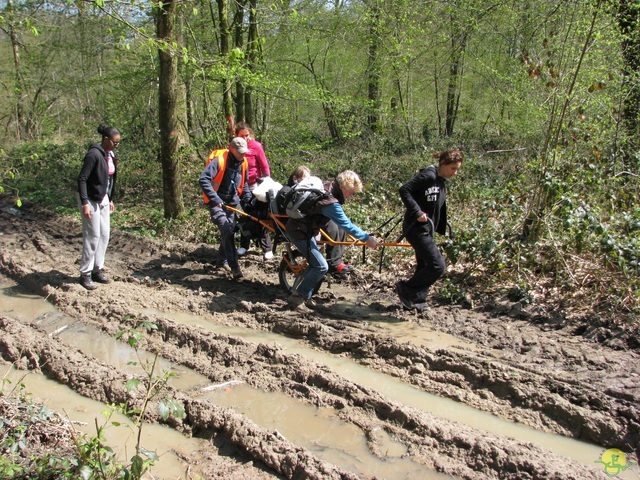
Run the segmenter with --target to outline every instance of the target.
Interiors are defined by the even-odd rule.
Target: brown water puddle
[[[276,430],[283,436],[294,443],[307,449],[319,458],[352,472],[369,477],[376,476],[381,479],[417,479],[432,480],[453,478],[434,471],[407,458],[401,458],[406,452],[406,446],[394,441],[384,430],[375,433],[381,451],[387,452],[386,457],[381,459],[370,452],[364,432],[360,428],[339,419],[334,409],[326,408],[320,409],[279,392],[264,392],[238,382],[231,381],[221,385],[214,385],[204,376],[188,368],[174,364],[164,359],[159,359],[155,372],[170,371],[176,375],[168,381],[173,387],[244,414],[257,424],[270,431]],[[11,287],[0,290],[0,297],[3,301],[1,311],[15,318],[30,322],[73,347],[124,372],[135,374],[143,374],[142,365],[150,366],[155,358],[153,354],[140,350],[136,350],[95,329],[58,312],[39,297],[22,293],[20,289]],[[38,383],[30,383],[37,391],[27,390],[39,397],[41,393],[49,401],[45,389],[40,389]],[[80,402],[85,399],[60,384],[58,391],[67,391]],[[126,438],[115,436],[112,441],[117,445],[129,445]],[[53,410],[61,411],[65,402],[49,404]],[[95,409],[89,415],[89,424],[93,425]],[[74,402],[70,402],[66,408],[73,408]],[[49,383],[58,384],[40,377]],[[185,438],[173,430],[178,437]],[[144,443],[146,449],[152,449]]]
[[[476,345],[449,334],[432,330],[423,324],[412,322],[403,321],[395,317],[381,313],[367,303],[367,297],[339,284],[333,283],[331,289],[338,299],[331,307],[331,313],[336,312],[339,318],[349,319],[372,326],[380,333],[389,335],[397,341],[427,348],[432,350],[445,349],[452,349],[474,351],[478,350]]]
[[[381,459],[371,454],[363,431],[355,425],[341,421],[336,415],[334,410],[329,408],[319,408],[294,400],[280,392],[264,392],[243,384],[237,384],[223,388],[219,388],[203,393],[202,397],[222,406],[226,406],[246,415],[257,424],[270,431],[275,431],[297,445],[303,446],[315,455],[326,461],[362,476],[370,477],[375,476],[382,480],[438,479],[453,478],[433,471],[406,458],[400,458],[408,452],[404,445],[395,441],[383,430],[376,432],[376,440],[381,443],[380,449],[386,452],[386,457]]]
[[[496,434],[511,437],[524,442],[531,442],[591,467],[602,454],[605,448],[557,435],[541,432],[526,426],[504,420],[460,403],[427,393],[387,375],[369,369],[347,358],[324,353],[308,347],[303,342],[273,333],[218,324],[211,320],[216,316],[206,318],[180,312],[157,312],[145,309],[142,313],[170,318],[181,324],[197,326],[213,332],[241,338],[247,342],[281,345],[287,353],[297,353],[320,364],[327,365],[348,380],[374,389],[393,400],[451,421]],[[205,394],[221,405],[228,405],[240,412],[244,413],[261,426],[281,432],[284,436],[314,452],[320,458],[351,471],[387,478],[448,478],[431,471],[425,472],[426,477],[419,477],[411,469],[417,464],[391,455],[382,461],[369,452],[362,432],[346,433],[350,428],[359,429],[338,419],[334,414],[329,423],[319,429],[315,439],[305,438],[306,430],[322,417],[316,408],[290,398],[283,394],[265,393],[244,385],[240,388],[231,384],[228,388]],[[19,318],[39,316],[41,323],[50,317],[50,331],[66,337],[64,331],[74,332],[53,314],[53,307],[39,297],[21,294],[19,289],[0,290],[1,305],[0,310]],[[97,346],[96,335],[88,331],[85,325],[78,329],[79,338],[84,330],[88,332],[79,342],[81,351],[92,351],[97,359],[101,351],[107,352],[104,361],[127,365],[132,354],[125,345],[103,335],[106,340],[120,345]],[[161,367],[180,373],[172,385],[183,390],[201,389],[209,382],[206,378],[181,366],[175,366],[166,361]],[[284,410],[310,409],[304,420],[288,421],[297,416],[285,414],[274,424],[273,405],[284,404]],[[338,432],[331,447],[323,434],[323,430]],[[351,437],[362,437],[345,450],[343,440]],[[359,469],[368,462],[376,464],[372,474]],[[404,448],[389,439],[388,445],[391,452]],[[632,472],[621,472],[618,478],[631,479]],[[335,420],[347,431],[341,431],[332,425]],[[20,312],[7,312],[7,307]],[[389,472],[390,477],[385,477],[383,472]],[[268,408],[258,408],[259,404]],[[70,340],[75,336],[69,333]]]
[[[432,414],[444,419],[484,431],[513,438],[523,442],[530,442],[564,456],[590,466],[602,455],[604,448],[599,446],[562,436],[539,431],[521,424],[510,422],[458,402],[422,391],[393,377],[377,372],[359,364],[349,358],[333,355],[310,348],[301,341],[270,332],[259,331],[241,327],[222,325],[215,322],[215,316],[207,318],[180,312],[159,312],[151,310],[144,310],[140,312],[151,316],[156,315],[171,319],[185,325],[198,326],[216,333],[237,337],[252,343],[277,344],[282,347],[286,353],[294,353],[320,364],[328,366],[344,378],[353,382],[376,390],[383,395],[392,400]]]
[[[40,374],[16,370],[5,365],[0,365],[0,378],[6,377],[15,385],[22,383],[35,401],[39,400],[50,409],[63,415],[73,422],[75,429],[91,437],[96,435],[95,420],[100,425],[105,424],[105,418],[101,413],[109,408],[106,404],[83,397],[71,389]],[[156,424],[143,424],[141,444],[145,449],[156,452],[160,459],[150,470],[152,477],[148,478],[180,480],[190,478],[199,473],[182,459],[193,457],[196,452],[203,452],[210,448],[210,441],[203,439],[186,437],[171,428]],[[123,415],[115,412],[109,421],[121,423],[118,427],[111,425],[104,430],[106,443],[112,447],[120,462],[126,463],[135,453],[136,431],[131,421]],[[192,476],[186,475],[188,470]]]

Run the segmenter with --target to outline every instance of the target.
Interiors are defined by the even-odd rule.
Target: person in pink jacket
[[[248,163],[247,179],[249,188],[252,192],[261,177],[270,176],[270,169],[264,149],[261,143],[255,139],[253,130],[246,122],[240,122],[235,127],[235,133],[236,137],[243,137],[247,142],[249,151],[245,156]],[[268,231],[263,229],[262,235],[257,239],[261,247],[264,259],[268,260],[273,258],[271,239]],[[250,249],[251,238],[247,237],[241,235],[240,246],[237,251],[238,255],[244,255]]]

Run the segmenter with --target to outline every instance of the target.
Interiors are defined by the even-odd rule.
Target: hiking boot
[[[430,309],[426,302],[424,303],[414,303],[413,305],[413,309],[417,310],[418,312],[422,312],[430,310]]]
[[[231,270],[232,275],[233,279],[237,280],[243,278],[244,275],[243,274],[239,267],[236,267]]]
[[[216,264],[216,267],[219,269],[226,270],[224,271],[231,272],[231,268],[226,260],[224,261]]]
[[[395,284],[395,289],[398,296],[404,308],[409,309],[414,309],[416,308],[416,304],[415,304],[410,300],[403,296],[401,288],[401,282],[399,282]]]
[[[288,297],[287,302],[291,309],[299,312],[304,313],[310,312],[310,308],[305,304],[310,301],[310,299],[306,299],[296,293],[293,293]]]
[[[103,270],[101,269],[102,270],[93,271],[91,275],[92,280],[96,282],[104,284],[108,284],[111,283],[111,279],[108,278],[105,274]]]
[[[80,283],[85,289],[90,290],[95,290],[98,286],[92,281],[90,273],[82,273],[80,277]]]
[[[334,268],[330,269],[331,271],[332,276],[336,278],[344,277],[349,275],[353,273],[354,272],[354,268],[351,264],[342,263],[341,264]]]
[[[237,255],[239,256],[243,256],[247,253],[247,249],[243,247],[241,247],[237,249]]]

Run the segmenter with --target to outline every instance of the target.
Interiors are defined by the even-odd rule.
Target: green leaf
[[[166,399],[159,402],[158,407],[158,411],[163,420],[167,420],[171,414],[175,418],[183,418],[185,415],[184,407],[179,401]]]
[[[135,478],[140,478],[146,469],[144,465],[144,461],[143,460],[139,455],[135,455],[131,460],[131,466],[132,474],[133,474]]]
[[[240,60],[245,58],[245,54],[244,53],[240,48],[236,47],[237,48],[232,49],[230,53],[229,54],[229,58],[231,61],[235,61]]]
[[[170,411],[169,405],[166,404],[168,403],[163,402],[159,402],[158,407],[158,412],[162,419],[166,421],[169,417],[171,412]]]
[[[93,472],[91,468],[85,465],[86,466],[81,467],[80,472],[79,470],[80,477],[84,480],[88,480],[93,476]]]
[[[127,391],[131,391],[137,389],[140,384],[140,380],[138,379],[130,379],[125,383]]]
[[[156,452],[147,450],[141,447],[140,449],[140,453],[144,455],[150,460],[156,462],[154,461],[159,461],[159,458]]]

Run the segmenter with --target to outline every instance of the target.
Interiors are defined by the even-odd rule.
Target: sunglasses
[[[119,146],[120,142],[121,141],[115,142],[114,141],[110,139],[111,143],[115,146]]]

